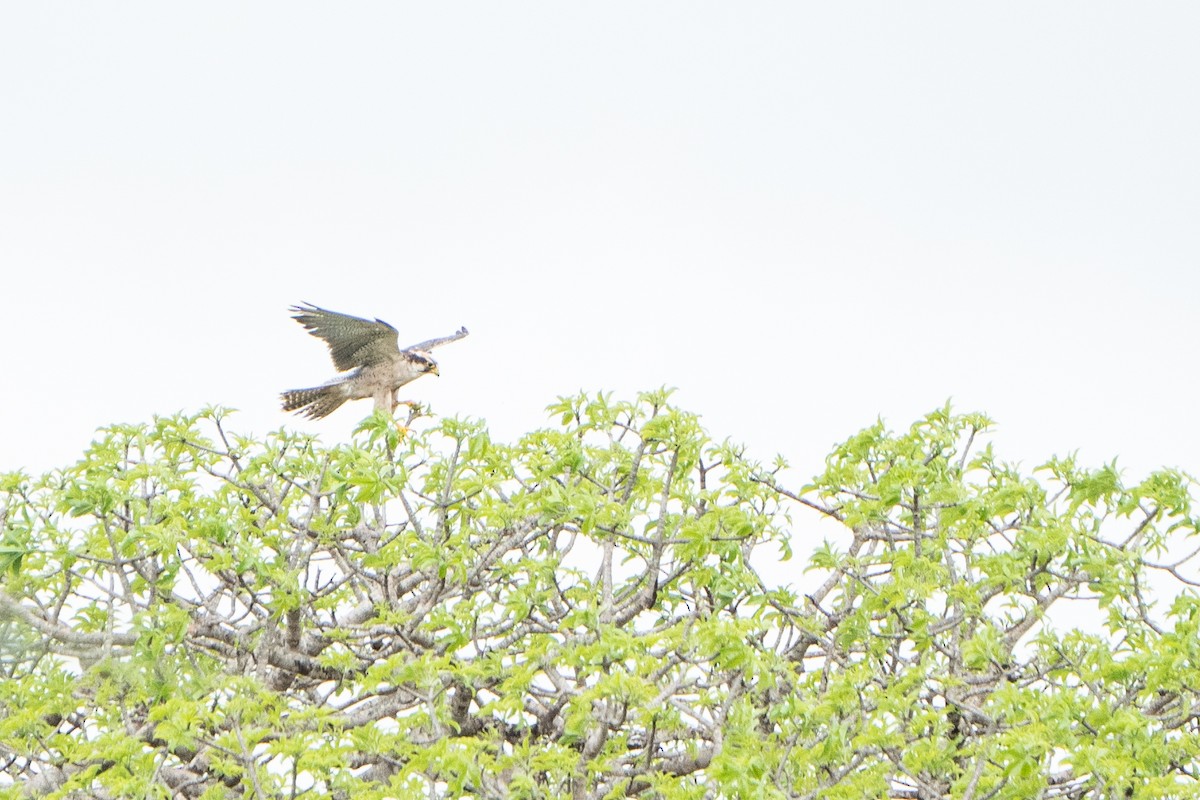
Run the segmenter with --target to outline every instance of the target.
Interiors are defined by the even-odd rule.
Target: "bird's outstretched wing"
[[[395,362],[400,356],[397,330],[382,320],[369,320],[323,309],[310,304],[293,306],[289,309],[294,312],[293,318],[303,325],[310,334],[324,340],[329,347],[334,364],[339,371],[346,371],[360,367]]]
[[[428,340],[403,348],[409,351],[427,351],[436,347],[450,343],[466,337],[469,332],[465,327],[461,327],[456,333],[448,336]]]

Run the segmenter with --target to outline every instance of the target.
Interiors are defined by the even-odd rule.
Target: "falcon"
[[[429,350],[463,338],[469,334],[465,326],[452,335],[425,341],[403,348],[398,347],[398,330],[380,319],[370,320],[328,310],[309,304],[290,307],[294,318],[312,335],[327,342],[336,369],[346,373],[318,387],[285,391],[281,395],[284,411],[293,411],[314,419],[327,416],[348,400],[373,398],[375,410],[392,414],[398,404],[397,395],[399,388],[427,373],[439,374],[438,367]]]

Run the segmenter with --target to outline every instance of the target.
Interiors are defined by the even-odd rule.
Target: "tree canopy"
[[[0,792],[8,796],[112,797],[579,798],[1155,798],[1200,796],[1200,602],[1191,563],[1198,523],[1189,476],[1166,468],[1128,486],[1114,464],[1090,468],[1056,457],[1027,473],[993,454],[987,417],[938,409],[900,433],[875,423],[834,448],[822,474],[798,484],[782,460],[760,464],[734,444],[711,440],[698,421],[659,390],[622,403],[602,394],[563,398],[551,407],[555,424],[510,444],[494,441],[479,421],[428,417],[404,437],[380,414],[366,419],[351,443],[332,446],[288,429],[260,438],[237,435],[221,408],[103,429],[77,464],[40,476],[0,475],[0,671]]]

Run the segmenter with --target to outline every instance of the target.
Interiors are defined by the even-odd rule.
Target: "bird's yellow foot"
[[[407,406],[409,412],[406,420],[402,422],[398,420],[394,420],[398,433],[402,439],[410,432],[410,426],[415,419],[421,415],[421,407],[419,403],[409,400],[403,401],[394,401],[393,408],[393,415],[397,407],[403,406]]]

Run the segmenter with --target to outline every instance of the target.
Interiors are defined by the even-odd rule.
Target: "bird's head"
[[[410,358],[418,367],[423,372],[441,376],[437,364],[429,353],[424,351],[415,351],[409,351]]]

